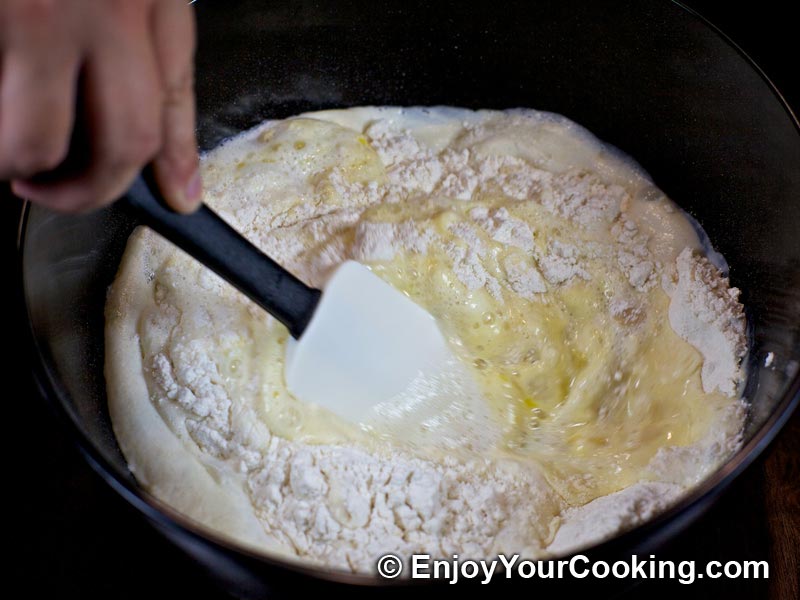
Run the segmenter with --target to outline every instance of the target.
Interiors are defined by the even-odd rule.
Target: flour
[[[453,265],[453,272],[468,290],[475,290],[481,288],[487,289],[492,296],[498,299],[502,299],[502,288],[497,279],[491,275],[484,265],[484,260],[487,256],[488,251],[476,228],[471,225],[463,223],[458,223],[449,228],[451,232],[457,236],[459,243],[450,243],[446,245],[445,249]]]
[[[606,184],[588,173],[571,173],[555,176],[514,157],[476,156],[467,149],[456,151],[448,149],[438,154],[423,146],[407,131],[399,130],[388,121],[376,121],[366,131],[376,151],[386,165],[389,179],[385,197],[396,198],[403,193],[432,193],[463,201],[473,200],[484,191],[498,188],[511,197],[521,201],[539,197],[543,207],[554,214],[583,225],[613,220],[627,195],[621,186]],[[579,262],[581,257],[575,246],[555,241],[542,253],[534,247],[533,235],[528,224],[510,216],[505,207],[490,212],[486,207],[476,207],[468,214],[495,241],[536,255],[540,267],[522,268],[518,261],[510,260],[511,291],[528,296],[546,291],[541,274],[552,284],[566,283],[575,277],[588,279],[589,275]],[[456,276],[469,289],[486,288],[494,297],[501,298],[503,285],[483,265],[487,250],[474,229],[458,224],[453,230],[465,244],[450,244],[447,248]],[[627,234],[620,250],[620,261],[631,273],[631,284],[643,291],[653,285],[654,265],[646,260],[646,241],[636,237],[634,232]],[[418,252],[417,231],[395,231],[385,226],[371,247],[374,253],[360,246],[354,256],[362,260],[381,260],[394,256],[399,245]]]
[[[648,520],[672,504],[685,491],[681,486],[665,483],[638,483],[619,492],[601,497],[583,506],[567,509],[562,516],[563,521],[553,541],[547,549],[554,554],[561,555],[576,551],[590,544],[607,539],[618,532],[629,529]]]
[[[631,285],[639,291],[645,291],[657,285],[657,277],[660,267],[653,259],[647,246],[648,238],[640,233],[635,223],[627,217],[622,214],[612,228],[612,233],[618,242],[617,259],[620,266],[626,274]]]
[[[489,558],[500,552],[534,558],[573,551],[646,521],[669,505],[737,447],[743,404],[733,403],[712,435],[692,446],[665,446],[653,455],[648,474],[653,478],[580,506],[570,506],[538,464],[509,454],[425,457],[411,449],[362,440],[312,443],[282,435],[264,424],[264,414],[274,402],[289,430],[303,408],[239,356],[244,338],[275,335],[275,322],[196,265],[180,257],[155,275],[153,308],[135,326],[142,345],[130,353],[142,357],[151,401],[164,421],[219,485],[245,495],[269,543],[266,548],[317,564],[359,572],[373,572],[376,558],[386,553]],[[648,319],[648,301],[660,280],[669,297],[669,321],[676,332],[703,354],[702,388],[732,396],[742,375],[739,365],[745,352],[744,321],[737,293],[709,262],[687,247],[675,258],[653,250],[652,237],[625,208],[633,202],[630,189],[584,168],[552,169],[552,158],[537,160],[521,152],[522,142],[490,136],[492,118],[512,132],[539,121],[519,116],[477,116],[466,111],[460,132],[440,147],[423,141],[397,117],[366,120],[355,142],[326,124],[325,135],[339,136],[360,161],[350,170],[332,161],[316,171],[309,166],[317,156],[291,162],[309,176],[307,186],[293,181],[291,169],[265,173],[239,164],[224,171],[226,161],[239,160],[237,153],[218,152],[205,174],[237,172],[236,186],[223,176],[206,178],[207,200],[263,250],[312,286],[323,286],[332,269],[348,258],[379,264],[440,254],[449,274],[477,303],[483,293],[500,307],[522,300],[545,309],[549,292],[596,284],[609,273],[609,294],[594,301],[600,314],[629,337]],[[251,155],[265,142],[279,148],[290,125],[264,126],[248,139]],[[417,207],[428,217],[394,218],[391,207]],[[613,389],[627,389],[623,365],[613,364]],[[171,257],[165,244],[148,236],[145,245]],[[220,302],[215,310],[204,309],[201,295]],[[282,359],[279,354],[256,354],[269,365]],[[531,353],[519,358],[535,366],[544,357]],[[202,521],[191,502],[177,507]],[[368,211],[384,207],[384,218],[367,218]],[[281,172],[289,184],[270,180]]]
[[[512,255],[507,258],[504,263],[504,267],[506,275],[506,279],[513,292],[524,298],[531,300],[538,300],[537,295],[547,292],[547,286],[539,270],[523,258],[518,255]]]
[[[702,372],[703,385],[706,391],[717,390],[729,396],[734,395],[741,380],[740,362],[746,353],[745,322],[742,306],[738,301],[739,289],[729,287],[727,280],[713,264],[706,258],[686,249],[677,258],[675,272],[671,278],[665,278],[664,286],[672,298],[669,314],[670,324],[679,335],[698,349],[704,357]]]
[[[353,259],[364,261],[388,261],[395,257],[398,252],[403,251],[425,253],[429,245],[436,236],[431,230],[421,230],[413,221],[406,221],[398,224],[363,222],[357,225],[351,254]]]
[[[538,257],[540,267],[547,281],[552,284],[561,284],[567,282],[576,277],[584,279],[591,279],[590,275],[580,264],[581,255],[576,246],[558,240],[554,240],[548,245],[546,253],[540,253]]]
[[[610,302],[609,307],[611,315],[619,321],[627,325],[633,325],[639,322],[644,316],[642,307],[636,300],[630,297],[616,297]]]
[[[493,240],[501,244],[516,247],[528,253],[534,252],[534,239],[530,227],[524,222],[510,216],[506,207],[493,210],[483,207],[479,207],[469,211],[469,216],[487,232]]]
[[[630,198],[622,186],[605,184],[596,176],[583,172],[569,172],[555,176],[514,157],[492,155],[478,156],[466,149],[458,151],[446,150],[439,155],[424,147],[408,132],[393,127],[389,121],[377,121],[366,130],[371,142],[386,165],[391,188],[386,195],[395,197],[399,191],[433,193],[463,201],[474,200],[483,192],[499,188],[505,194],[519,201],[539,199],[543,207],[553,214],[584,226],[612,221],[619,214],[620,206]],[[533,235],[527,223],[511,217],[504,207],[490,213],[485,207],[476,207],[469,214],[495,241],[536,254],[540,269],[530,268],[522,271],[512,266],[515,280],[511,291],[528,294],[543,292],[540,271],[551,284],[562,284],[576,277],[588,279],[589,275],[580,263],[581,255],[575,246],[554,240],[543,252],[534,248]],[[481,241],[470,228],[461,227],[455,231],[468,246],[452,245],[448,247],[458,279],[470,289],[485,287],[495,297],[500,297],[502,284],[482,267],[486,251]],[[631,220],[623,220],[615,230],[619,241],[618,260],[628,274],[632,285],[642,292],[655,286],[657,267],[649,257],[646,238],[640,236]]]
[[[437,464],[397,454],[378,456],[352,448],[330,447],[305,447],[275,440],[261,467],[248,477],[248,488],[266,527],[301,557],[362,572],[373,571],[375,557],[391,551],[406,556],[416,552],[434,552],[442,556],[464,553],[476,556],[490,556],[502,548],[518,547],[532,553],[541,553],[542,545],[534,540],[548,539],[555,527],[558,502],[535,471],[520,469],[514,464],[498,465],[487,462]],[[534,519],[530,509],[532,502],[544,508],[544,519]]]
[[[597,176],[584,172],[578,171],[564,174],[552,179],[546,193],[542,195],[542,201],[544,206],[553,213],[576,222],[585,226],[591,225],[598,221],[611,222],[619,213],[620,206],[629,198],[629,194],[619,185],[607,184],[601,181]]]

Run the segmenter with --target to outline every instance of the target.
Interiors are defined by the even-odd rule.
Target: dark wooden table
[[[3,419],[6,511],[4,523],[9,531],[5,546],[14,558],[4,573],[34,597],[129,598],[173,597],[198,599],[223,596],[215,591],[198,567],[149,528],[128,505],[110,490],[86,465],[35,392],[28,378],[29,365],[24,354],[14,353],[2,366],[5,412]],[[624,598],[676,598],[683,600],[706,598],[798,600],[800,561],[800,414],[796,414],[764,458],[746,473],[709,513],[660,553],[659,558],[714,560],[769,560],[772,577],[768,580],[718,581],[692,585],[647,583],[629,592]],[[770,0],[734,9],[721,2],[687,0],[739,42],[762,66],[794,105],[799,107],[796,78],[798,51],[796,25],[781,12],[781,3]],[[0,199],[0,270],[6,278],[13,276],[16,202],[4,197]],[[18,348],[25,323],[16,316],[2,326],[5,348]],[[15,293],[16,280],[6,284],[7,297]]]

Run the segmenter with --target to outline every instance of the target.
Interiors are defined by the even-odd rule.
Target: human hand
[[[193,89],[194,15],[186,0],[0,0],[0,179],[11,180],[13,193],[59,211],[79,212],[108,204],[123,194],[142,167],[152,161],[159,186],[171,207],[184,213],[193,210],[200,203],[201,189],[195,133],[195,109]],[[86,148],[81,151],[79,170],[56,169],[66,161],[75,162],[69,146],[74,132],[79,131],[86,139]]]

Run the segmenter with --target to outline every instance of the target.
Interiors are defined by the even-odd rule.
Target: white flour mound
[[[107,374],[114,427],[133,474],[151,492],[198,521],[257,549],[356,572],[373,572],[376,558],[389,551],[404,557],[412,553],[477,558],[512,552],[535,558],[571,552],[643,522],[676,501],[693,477],[718,465],[739,442],[733,434],[721,442],[658,455],[651,472],[658,481],[642,482],[574,508],[557,494],[535,465],[502,458],[426,460],[392,449],[370,451],[356,445],[312,444],[284,439],[260,424],[260,408],[243,403],[238,393],[255,393],[262,384],[254,378],[232,393],[212,355],[215,345],[235,344],[236,334],[255,319],[265,327],[273,321],[148,231],[138,231],[133,238],[107,308]],[[642,175],[617,165],[623,176],[610,181],[581,169],[548,169],[552,157],[508,156],[472,151],[471,141],[487,139],[483,120],[501,121],[498,113],[452,111],[463,130],[457,143],[440,150],[423,143],[397,124],[400,109],[355,109],[376,112],[363,134],[382,161],[386,178],[381,184],[348,180],[334,166],[313,190],[288,190],[306,201],[280,209],[256,203],[225,181],[209,184],[207,200],[262,249],[311,284],[321,286],[330,270],[348,257],[364,261],[389,260],[402,250],[424,254],[437,235],[410,222],[357,224],[351,245],[320,246],[309,263],[308,244],[357,222],[363,209],[426,194],[468,203],[478,192],[495,190],[518,202],[537,198],[542,208],[587,230],[604,227],[616,241],[612,247],[572,244],[556,239],[541,247],[530,226],[503,209],[472,208],[470,226],[456,225],[451,231],[462,242],[446,247],[456,277],[469,290],[484,288],[495,298],[511,293],[536,302],[552,288],[592,278],[585,261],[600,258],[615,261],[627,282],[609,305],[614,318],[633,329],[642,317],[636,298],[661,283],[670,297],[669,318],[673,329],[703,355],[702,388],[734,397],[742,375],[739,366],[745,351],[744,319],[737,292],[704,257],[688,246],[666,265],[650,250],[651,231],[625,213],[632,196],[621,183],[642,184]],[[201,306],[178,308],[167,284],[152,291],[140,282],[170,256],[178,256],[164,272],[191,297],[225,298],[214,314]],[[504,278],[484,267],[487,251],[481,234],[535,259],[508,258]],[[270,193],[269,174],[251,175],[247,185],[258,194]],[[139,342],[165,347],[142,365]],[[532,113],[508,113],[508,129],[513,130],[515,120],[543,118]],[[340,204],[326,208],[316,195],[332,191]],[[667,457],[691,473],[677,477],[664,465]],[[741,404],[732,399],[733,420],[741,419]],[[140,339],[142,323],[148,323],[148,340]],[[218,337],[218,323],[227,323],[228,332]],[[332,113],[327,118],[345,120],[345,111]],[[187,328],[197,322],[199,334]]]
[[[309,557],[329,565],[364,572],[372,571],[377,557],[390,552],[404,556],[426,552],[448,557],[455,553],[471,556],[492,556],[514,547],[528,555],[541,555],[544,549],[536,540],[547,539],[555,529],[559,502],[544,480],[534,471],[509,462],[497,464],[493,461],[445,462],[441,464],[415,459],[400,453],[376,456],[357,449],[328,446],[305,446],[276,440],[260,467],[247,479],[260,518],[270,533],[301,557]],[[545,518],[532,518],[531,506],[537,506]]]
[[[704,390],[710,392],[717,390],[729,396],[734,394],[742,378],[740,364],[746,352],[745,322],[742,305],[738,302],[739,290],[729,286],[728,282],[708,259],[687,248],[676,259],[676,276],[672,279],[665,278],[664,287],[671,296],[669,315],[670,323],[677,334],[697,348],[703,356],[702,379]]]

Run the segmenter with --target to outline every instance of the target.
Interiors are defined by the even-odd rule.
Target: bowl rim
[[[65,401],[69,396],[48,364],[52,362],[49,352],[38,342],[31,317],[24,274],[26,233],[32,205],[26,199],[23,203],[17,231],[16,278],[26,319],[27,348],[38,393],[49,404],[92,469],[123,498],[162,530],[179,535],[194,542],[255,563],[324,581],[370,587],[384,586],[399,587],[436,584],[433,580],[384,579],[375,574],[371,575],[304,563],[299,559],[249,549],[177,511],[132,482],[132,475],[125,476],[108,460],[94,443],[73,411],[69,410]],[[669,508],[643,523],[601,542],[562,556],[540,559],[544,561],[566,560],[575,555],[603,557],[636,554],[638,548],[660,544],[678,534],[708,510],[736,479],[759,458],[770,445],[800,404],[800,370],[788,384],[782,398],[766,421],[723,465],[684,495]],[[800,135],[800,121],[780,91],[752,58],[726,34],[702,15],[679,0],[669,0],[673,4],[701,22],[726,43],[756,72],[786,112],[796,132]]]

